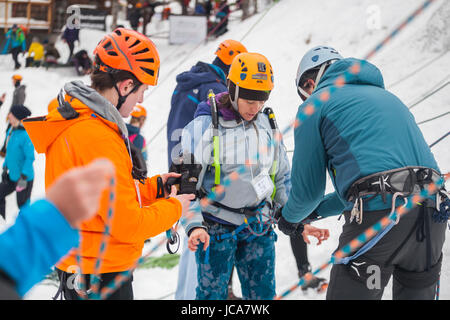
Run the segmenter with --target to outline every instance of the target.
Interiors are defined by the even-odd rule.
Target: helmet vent
[[[140,67],[144,72],[151,75],[152,76],[154,76],[154,70],[149,69],[142,67]]]
[[[134,47],[140,43],[140,40],[135,39],[137,40],[129,47],[130,49]]]
[[[105,46],[103,46],[106,51],[111,50],[113,49],[111,41],[108,41],[108,42],[103,45]]]
[[[144,62],[153,63],[154,63],[154,59],[153,58],[150,58],[146,59],[136,59],[136,61]]]
[[[147,52],[150,50],[147,48],[145,48],[141,50],[136,52],[132,53],[132,55],[136,55]]]

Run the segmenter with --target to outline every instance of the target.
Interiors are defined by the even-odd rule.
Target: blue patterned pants
[[[204,251],[201,244],[196,252],[196,258],[198,269],[198,284],[196,298],[198,300],[226,300],[228,293],[228,283],[234,266],[235,266],[240,280],[243,299],[262,300],[274,299],[275,293],[275,243],[277,236],[271,227],[264,236],[254,236],[246,229],[233,237],[217,240],[216,236],[230,233],[234,228],[215,223],[209,226],[208,232],[211,238],[208,250]]]

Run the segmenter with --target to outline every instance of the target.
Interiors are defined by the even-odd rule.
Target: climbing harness
[[[392,220],[387,217],[384,217],[378,222],[350,241],[343,247],[334,253],[330,259],[311,273],[307,274],[298,281],[298,283],[273,298],[276,300],[282,299],[309,280],[313,276],[326,269],[329,265],[333,264],[342,259],[347,255],[355,250],[369,239],[375,235],[383,228],[387,226]],[[447,173],[436,182],[428,185],[418,194],[409,195],[406,207],[400,207],[395,210],[397,215],[403,216],[416,206],[415,205],[424,199],[435,193],[437,189],[439,189],[443,187],[446,180],[450,179],[450,173]]]
[[[350,218],[350,223],[354,220],[361,225],[363,218],[363,203],[379,195],[380,195],[385,203],[387,194],[392,194],[392,200],[391,211],[388,217],[390,221],[388,225],[369,241],[364,244],[356,253],[336,261],[335,264],[347,264],[352,260],[362,255],[375,246],[378,241],[394,227],[399,222],[400,216],[396,214],[396,201],[399,196],[403,197],[405,202],[403,208],[407,207],[407,196],[418,193],[425,187],[432,183],[436,183],[442,176],[434,169],[422,167],[406,167],[373,174],[358,180],[349,188],[349,201],[355,201]],[[437,204],[441,197],[441,191],[435,194]],[[426,210],[425,208],[428,198],[424,202],[419,204],[423,207],[421,210]],[[429,230],[425,233],[428,238]],[[363,198],[369,196],[369,198]]]
[[[276,224],[277,222],[274,216],[276,210],[271,204],[276,193],[274,180],[278,164],[278,149],[279,145],[275,138],[278,128],[276,124],[275,116],[271,108],[264,108],[266,109],[262,112],[268,116],[269,122],[274,135],[273,141],[275,142],[275,155],[270,172],[270,179],[274,189],[270,194],[271,201],[267,202],[264,198],[257,206],[252,207],[232,208],[212,199],[208,204],[234,213],[244,215],[244,222],[238,226],[231,232],[219,235],[216,235],[212,238],[217,242],[232,237],[236,239],[238,234],[242,232],[249,232],[250,236],[246,241],[250,241],[255,237],[264,235],[268,233],[272,226]],[[211,108],[213,131],[213,165],[215,168],[215,180],[214,182],[216,186],[220,184],[220,164],[218,156],[219,155],[218,114],[214,93],[210,90],[209,96]],[[217,221],[214,215],[204,211],[203,214],[207,220]],[[268,204],[269,208],[269,213],[263,214],[262,211]],[[203,193],[200,198],[208,197],[207,193],[203,189]],[[205,260],[208,254],[206,249]],[[263,221],[265,217],[267,221]]]

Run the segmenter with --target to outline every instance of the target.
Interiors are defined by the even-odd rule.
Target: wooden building
[[[5,31],[15,24],[22,26],[28,31],[37,32],[59,32],[63,27],[68,16],[67,8],[73,5],[79,5],[80,7],[103,11],[110,15],[112,1],[120,1],[118,0],[0,0],[0,28],[3,28]]]

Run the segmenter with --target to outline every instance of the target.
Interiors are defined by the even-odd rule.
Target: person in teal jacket
[[[8,119],[11,126],[8,130],[5,143],[6,147],[6,152],[3,167],[2,180],[0,184],[0,215],[6,220],[5,203],[6,196],[15,191],[17,192],[17,204],[19,208],[28,202],[30,198],[32,190],[34,178],[34,173],[33,164],[35,159],[34,152],[34,147],[27,133],[21,123],[21,120],[31,115],[30,109],[22,105],[14,105],[8,115]]]
[[[26,51],[26,41],[24,32],[21,28],[14,24],[10,30],[5,34],[6,42],[2,54],[6,54],[11,53],[15,64],[15,70],[20,68],[21,64],[18,61],[18,57],[19,53]]]
[[[303,227],[302,220],[322,218],[343,213],[346,221],[339,242],[339,249],[392,211],[395,206],[403,205],[406,198],[440,177],[439,168],[413,116],[399,98],[385,89],[382,75],[379,69],[368,61],[343,57],[331,47],[319,46],[307,52],[300,63],[296,80],[297,91],[304,102],[298,109],[298,118],[303,120],[295,130],[295,148],[292,163],[291,190],[279,222],[279,229],[287,234],[299,233]],[[356,253],[343,262],[337,261],[332,269],[330,283],[327,294],[327,299],[381,299],[384,288],[393,273],[393,299],[433,299],[440,270],[441,254],[446,224],[430,222],[431,216],[437,211],[434,199],[429,199],[405,216],[383,237],[379,238],[378,242]],[[377,265],[381,271],[381,278],[378,288],[370,290],[367,284],[371,265]],[[327,171],[335,188],[335,192],[325,195]],[[411,236],[417,230],[424,231],[421,237]],[[303,114],[310,114],[304,121]],[[311,105],[315,111],[311,114]]]
[[[100,198],[114,172],[113,164],[109,161],[104,159],[98,159],[87,166],[73,169],[65,173],[51,186],[47,189],[46,198],[38,200],[31,205],[23,207],[13,225],[0,234],[0,300],[20,299],[37,283],[42,280],[45,275],[51,272],[51,267],[56,263],[73,248],[79,245],[79,233],[77,229],[80,223],[93,217],[99,208]]]

